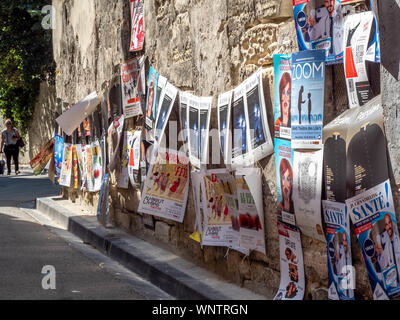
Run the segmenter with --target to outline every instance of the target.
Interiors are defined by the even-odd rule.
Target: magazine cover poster
[[[159,74],[152,68],[154,67],[150,67],[148,82],[148,87],[146,105],[146,114],[145,123],[146,127],[148,130],[152,130],[155,119],[153,116],[157,94],[157,90],[158,86],[157,86]]]
[[[350,217],[358,239],[363,255],[369,278],[374,300],[386,300],[396,298],[400,296],[400,248],[399,235],[393,200],[392,192],[390,184],[390,179],[352,198],[346,200],[346,204],[350,213]]]
[[[62,165],[63,156],[64,146],[64,141],[63,137],[59,135],[55,135],[54,157],[55,165],[56,177],[60,177]]]
[[[123,113],[126,119],[140,115],[142,115],[142,110],[140,102],[140,98],[138,93],[139,69],[138,61],[135,58],[121,65],[121,87],[122,101]]]
[[[139,51],[143,49],[144,37],[144,23],[143,10],[143,6],[144,0],[130,0],[131,20],[131,35],[130,52]]]
[[[274,101],[274,126],[275,138],[291,139],[291,98],[292,80],[291,75],[292,71],[291,67],[292,63],[292,54],[283,54],[281,55],[274,55]]]
[[[344,34],[343,27],[344,19],[340,0],[293,0],[293,7],[297,38],[300,51],[309,50],[324,50],[327,64],[343,63],[343,40]]]
[[[221,150],[224,161],[226,165],[230,163],[230,158],[229,153],[230,147],[230,139],[229,141],[230,133],[230,118],[232,98],[232,91],[221,94],[218,98],[218,126],[220,141]]]
[[[344,63],[346,82],[350,108],[362,106],[367,102],[372,99],[373,95],[368,78],[366,66],[366,59],[372,24],[374,19],[372,11],[368,11],[352,15],[346,17],[344,26],[345,34],[345,50]]]
[[[233,139],[232,148],[232,166],[234,167],[239,166],[244,163],[245,156],[248,152],[247,127],[247,123],[245,111],[245,88],[243,84],[234,90],[234,99],[232,109],[232,121],[233,125],[232,130],[233,130],[232,135]]]
[[[184,218],[189,188],[189,160],[184,154],[176,151],[166,150],[161,148],[154,152],[155,158],[150,167],[145,183],[138,211],[142,213],[161,217],[182,223]]]
[[[64,143],[63,157],[61,173],[60,178],[60,184],[61,186],[70,187],[71,185],[72,165],[73,158],[72,160],[72,151],[73,147],[72,144],[66,143]]]
[[[171,84],[167,83],[164,89],[160,99],[160,106],[157,117],[156,124],[155,139],[159,144],[162,138],[173,106],[176,98],[177,93],[177,89]]]
[[[304,296],[305,282],[303,256],[301,242],[300,232],[297,228],[278,221],[279,244],[280,258],[280,266],[281,276],[280,285],[277,293],[273,300],[302,300]]]
[[[324,59],[324,54],[323,50],[310,50],[292,54],[292,88],[291,97],[292,103],[291,108],[292,148],[316,149],[320,149],[322,144],[323,113],[324,107],[325,64]]]
[[[323,157],[323,149],[315,151],[294,151],[293,166],[294,172],[293,187],[293,196],[294,208],[296,216],[296,225],[299,227],[303,234],[312,238],[325,242],[326,240],[323,231],[321,217],[321,195],[322,189]]]
[[[199,140],[199,155],[200,165],[208,163],[207,158],[208,160],[209,129],[211,113],[212,101],[212,97],[200,97],[199,100],[199,127],[200,131]]]
[[[355,279],[350,278],[353,276],[352,271],[351,239],[350,238],[350,221],[346,205],[345,203],[322,200],[323,211],[323,215],[326,226],[327,256],[329,282],[328,287],[328,298],[331,300],[354,300],[354,291]]]

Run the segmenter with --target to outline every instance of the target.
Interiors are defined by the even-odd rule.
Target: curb
[[[216,275],[168,251],[151,244],[117,229],[109,230],[100,225],[95,216],[79,216],[57,204],[56,198],[38,198],[36,202],[38,211],[50,218],[70,232],[82,239],[82,241],[93,246],[98,250],[155,285],[177,299],[190,300],[267,300],[267,297],[256,294],[249,290],[223,280]]]

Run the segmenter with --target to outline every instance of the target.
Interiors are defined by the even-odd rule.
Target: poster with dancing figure
[[[140,100],[139,88],[140,76],[140,67],[137,59],[132,59],[122,64],[121,65],[121,87],[122,101],[123,113],[126,119],[137,116],[143,114],[141,105]]]
[[[144,31],[144,0],[130,0],[131,22],[131,31],[130,52],[141,51],[143,48],[145,34]]]

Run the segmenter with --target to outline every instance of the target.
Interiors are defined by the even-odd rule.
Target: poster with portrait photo
[[[232,168],[243,166],[249,151],[247,135],[247,120],[245,108],[245,88],[244,82],[234,90],[234,94],[232,108],[232,162]]]
[[[155,135],[155,139],[158,144],[160,143],[162,138],[170,116],[177,94],[178,90],[170,83],[168,81],[165,87],[162,92],[160,99],[160,105],[157,117],[155,129],[156,130]]]
[[[260,168],[240,168],[235,172],[235,176],[237,193],[239,224],[240,231],[239,234],[240,238],[239,243],[240,248],[250,250],[256,250],[266,255],[265,246],[264,215],[262,189],[262,173]],[[232,218],[232,226],[234,222]]]
[[[293,166],[293,200],[296,219],[296,224],[302,232],[305,235],[323,242],[326,242],[322,226],[321,215],[321,200],[322,184],[323,162],[323,150],[309,151],[294,151]]]
[[[183,222],[187,202],[189,186],[189,160],[185,154],[176,151],[160,148],[154,151],[151,163],[144,186],[140,202],[138,211],[144,214],[149,214],[179,222]]]
[[[158,72],[152,67],[150,67],[149,74],[148,82],[147,84],[148,88],[147,92],[146,109],[145,125],[147,130],[152,130],[154,125],[155,119],[153,116],[154,114],[154,110],[156,102],[157,92],[158,84],[157,86],[159,76]]]
[[[292,82],[291,75],[292,69],[291,71],[292,54],[282,54],[280,55],[274,55],[274,104],[275,111],[274,116],[274,126],[275,138],[291,139],[291,90]]]
[[[231,134],[231,128],[230,123],[231,113],[232,95],[232,91],[229,91],[218,96],[218,125],[219,135],[221,150],[225,165],[229,165],[231,158],[231,138],[230,140]]]
[[[122,64],[121,65],[121,85],[122,103],[123,113],[126,119],[137,116],[143,114],[140,102],[140,97],[138,89],[139,85],[140,77],[140,70],[139,64],[137,59],[132,59]]]
[[[325,69],[324,50],[310,50],[294,53],[292,55],[292,66],[291,117],[292,139],[292,147],[295,149],[321,149],[322,145],[323,114],[324,108]]]
[[[324,49],[327,64],[343,63],[343,54],[344,20],[341,3],[341,0],[293,0],[293,7],[297,38],[300,51]]]
[[[294,226],[278,221],[277,225],[278,229],[279,237],[280,265],[281,276],[280,279],[280,285],[278,291],[273,300],[302,300],[304,296],[305,286],[304,264],[303,259],[303,255],[301,241],[300,230]]]

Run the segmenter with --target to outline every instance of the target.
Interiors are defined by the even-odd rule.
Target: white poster
[[[102,183],[103,176],[102,175],[103,170],[102,169],[102,153],[99,141],[96,141],[91,144],[90,150],[91,148],[91,167],[92,175],[91,173],[92,181],[92,185],[93,189],[89,190],[91,192],[96,192],[100,191]]]
[[[187,152],[188,150],[188,136],[189,132],[188,127],[188,116],[189,98],[189,94],[185,92],[180,91],[179,94],[179,116],[180,126],[181,130],[178,137],[179,141],[183,141],[183,152]]]
[[[229,165],[231,160],[231,129],[230,124],[231,110],[232,98],[233,92],[229,91],[218,96],[218,125],[219,135],[221,150],[225,165]]]
[[[294,150],[293,170],[293,192],[294,208],[296,219],[296,225],[299,227],[303,234],[321,241],[326,242],[322,227],[321,216],[321,200],[322,182],[323,160],[323,150],[313,151],[298,151]]]
[[[364,105],[367,102],[372,99],[373,95],[368,78],[365,61],[368,48],[368,43],[370,38],[371,28],[373,21],[373,13],[369,11],[351,15],[346,17],[344,25],[345,36],[344,40],[345,44],[344,66],[348,96],[350,108]]]
[[[201,203],[201,184],[202,174],[198,171],[191,171],[191,179],[193,199],[195,210],[195,224],[194,233],[189,237],[192,239],[201,244],[203,237],[203,225],[204,221],[203,216],[203,209]]]
[[[304,266],[300,232],[297,228],[278,221],[280,260],[281,281],[278,292],[274,298],[274,300],[302,300],[304,296],[305,285]]]
[[[129,158],[128,170],[129,174],[129,179],[132,186],[136,187],[140,185],[139,178],[140,161],[141,147],[141,131],[137,130],[139,131],[129,132],[128,138]]]
[[[130,141],[130,139],[132,135],[130,131],[124,131],[123,134],[123,144],[121,158],[119,169],[119,172],[117,182],[118,188],[124,189],[128,189],[129,185],[129,177],[128,166],[129,162],[130,150],[128,142],[128,138]]]
[[[60,179],[60,183],[58,183],[62,186],[69,187],[71,186],[72,164],[72,144],[64,143],[63,159],[62,164]]]
[[[139,90],[140,72],[139,62],[135,59],[133,59],[121,65],[121,85],[122,99],[123,113],[126,119],[143,114],[140,102]]]
[[[161,148],[155,152],[155,156],[152,160],[152,163],[146,179],[138,211],[145,214],[149,214],[176,221],[182,223],[183,221],[186,208],[189,186],[189,159],[182,153]]]
[[[78,164],[81,180],[81,188],[83,191],[86,187],[87,171],[87,155],[86,150],[87,146],[85,145],[80,144],[76,145]]]

